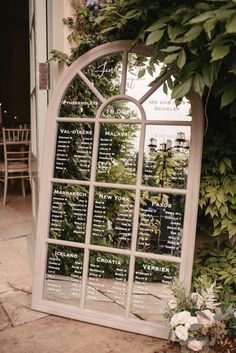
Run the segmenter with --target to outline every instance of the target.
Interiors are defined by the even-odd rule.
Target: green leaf
[[[232,169],[232,163],[231,159],[230,159],[226,157],[223,159],[225,164],[227,165],[229,169]]]
[[[175,54],[171,54],[165,57],[164,62],[165,64],[169,64],[176,60],[177,56],[178,58],[178,53],[173,53]]]
[[[212,67],[209,65],[207,65],[203,67],[202,71],[202,75],[205,83],[207,87],[211,87],[213,83],[213,74]]]
[[[232,118],[236,117],[236,102],[235,102],[231,105],[230,110],[230,118]]]
[[[202,26],[194,26],[186,33],[185,33],[184,37],[175,40],[176,43],[185,43],[190,42],[197,38],[200,34],[202,31]]]
[[[203,13],[198,16],[195,17],[188,22],[190,24],[194,24],[204,22],[208,19],[213,17],[214,15],[214,11],[211,11]]]
[[[221,108],[223,108],[223,107],[228,105],[232,103],[236,97],[236,91],[235,87],[231,86],[232,87],[228,86],[225,90],[221,98]]]
[[[161,49],[161,51],[169,53],[170,52],[174,52],[179,50],[182,48],[179,46],[170,46],[164,49]]]
[[[229,71],[231,73],[236,74],[236,61],[231,67]]]
[[[218,60],[223,58],[229,53],[230,49],[230,45],[221,45],[217,46],[217,47],[213,49],[212,53],[211,54],[212,58],[211,62],[212,61]]]
[[[145,74],[146,72],[145,68],[140,70],[139,70],[138,74],[138,78],[142,78]]]
[[[194,83],[193,81],[195,90],[200,96],[202,96],[205,86],[204,80],[203,79],[201,75],[197,73],[194,78]]]
[[[181,69],[182,69],[186,62],[186,54],[183,48],[178,55],[177,62],[178,67]]]
[[[165,27],[166,25],[165,21],[164,23],[163,20],[159,20],[145,30],[147,32],[151,32],[156,31]]]
[[[146,45],[151,45],[159,41],[162,37],[165,31],[166,30],[156,30],[158,31],[151,32],[148,36],[146,40]]]
[[[169,25],[167,31],[168,35],[170,39],[170,40],[174,40],[176,36],[175,30],[174,27],[173,27]]]
[[[215,27],[217,22],[217,18],[213,18],[211,19],[210,19],[203,24],[204,29],[207,34],[210,39],[211,37],[211,33]]]
[[[220,229],[219,227],[215,229],[213,233],[213,236],[218,236],[221,232],[221,227]]]
[[[214,81],[217,76],[218,73],[221,66],[221,62],[220,61],[216,61],[216,62],[209,63],[209,64],[204,66],[202,70],[202,74],[205,84],[209,87],[211,87]]]
[[[236,31],[236,13],[235,15],[231,16],[227,22],[226,25],[226,29],[227,33],[235,33]]]
[[[236,227],[233,227],[229,232],[229,238],[233,237],[234,235],[235,237],[236,231]]]
[[[111,31],[115,29],[116,28],[118,27],[115,26],[110,26],[112,27],[108,27],[102,30],[101,29],[101,33],[103,33],[103,34]]]
[[[219,166],[219,170],[221,174],[224,174],[226,170],[225,163],[222,161],[221,161]]]
[[[189,91],[191,87],[192,81],[192,77],[189,78],[189,79],[185,81],[180,84],[179,84],[173,88],[172,95],[171,97],[174,99],[178,99],[184,97]]]
[[[163,87],[163,91],[167,96],[168,92],[168,87],[166,82],[164,82]]]

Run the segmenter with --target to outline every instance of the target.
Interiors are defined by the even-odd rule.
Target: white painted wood
[[[44,135],[44,130],[46,118],[47,104],[47,91],[39,91],[39,75],[38,68],[39,62],[46,62],[47,58],[46,29],[46,1],[44,0],[39,2],[35,0],[29,0],[29,29],[30,63],[30,109],[31,113],[30,122],[31,126],[32,164],[32,212],[32,235],[30,239],[30,251],[33,265],[34,260],[37,217],[38,211],[39,177],[40,179],[40,163],[41,159]]]
[[[126,74],[122,72],[122,80],[121,95],[105,99],[87,78],[82,71],[86,66],[103,57],[122,52],[126,53],[130,45],[131,41],[119,41],[102,45],[86,53],[70,66],[60,81],[52,97],[48,110],[45,140],[44,159],[41,184],[37,242],[37,248],[33,288],[32,305],[34,309],[54,314],[130,331],[163,338],[168,338],[168,325],[163,323],[153,323],[135,319],[130,317],[130,309],[135,257],[157,260],[180,264],[180,278],[188,290],[190,289],[197,214],[201,159],[203,114],[200,98],[192,92],[188,97],[192,106],[192,122],[174,121],[149,121],[145,119],[145,112],[141,104],[154,92],[153,88],[143,95],[139,102],[132,97],[126,96],[124,87],[126,80]],[[141,124],[141,146],[143,151],[145,126],[150,125],[177,126],[191,126],[190,162],[187,189],[182,189],[142,186],[142,153],[139,153],[139,165],[137,175],[137,181],[135,185],[126,185],[96,182],[96,167],[99,142],[100,122],[116,124],[122,123]],[[138,224],[138,215],[140,193],[145,190],[150,191],[181,195],[186,195],[186,201],[184,223],[184,232],[181,258],[174,256],[140,252],[136,251],[135,240],[137,236]],[[88,255],[90,250],[125,255],[130,257],[130,273],[126,314],[125,318],[92,310],[86,309],[84,305],[89,261]],[[133,221],[133,241],[131,249],[117,249],[90,244],[92,221],[93,216],[94,188],[100,186],[119,189],[136,190],[135,214]],[[47,248],[48,244],[55,244],[69,246],[84,250],[84,263],[80,307],[76,307],[53,301],[43,299],[43,291],[46,263]],[[56,147],[57,131],[58,122],[94,123],[94,134],[91,177],[90,181],[72,180],[53,178],[54,163]],[[79,243],[53,239],[48,238],[50,215],[52,187],[53,183],[80,185],[86,185],[90,187],[87,218],[86,238],[84,243]],[[76,75],[80,76],[85,83],[102,103],[94,119],[71,118],[59,117],[60,107],[65,91]],[[106,105],[118,99],[126,99],[136,104],[142,114],[142,120],[128,121],[121,120],[101,119],[100,114]],[[151,56],[151,48],[136,47],[135,52],[142,53]],[[127,54],[125,54],[123,60],[123,68],[127,67]],[[156,84],[155,89],[161,86]]]

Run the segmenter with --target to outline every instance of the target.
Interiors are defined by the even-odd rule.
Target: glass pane
[[[135,184],[136,182],[137,160],[139,148],[140,132],[140,125],[134,124],[101,124],[99,141],[97,173],[97,181],[126,184]]]
[[[148,120],[163,120],[167,121],[170,120],[191,121],[192,119],[190,113],[191,106],[188,100],[185,97],[182,102],[177,106],[174,99],[171,99],[171,91],[168,89],[167,95],[163,90],[163,86],[162,86],[154,92],[143,104],[144,109]]]
[[[60,184],[54,184],[52,192],[51,211],[50,220],[49,237],[51,238],[70,241],[79,242],[85,242],[86,223],[87,217],[88,195],[88,188],[83,186],[68,185]]]
[[[163,315],[166,308],[166,303],[173,297],[169,286],[172,282],[174,278],[178,276],[179,269],[179,265],[173,263],[154,260],[150,259],[136,258],[134,278],[134,281],[132,289],[131,312],[136,319],[152,322],[157,322],[160,324],[166,320]]]
[[[91,161],[92,157],[93,141],[94,125],[89,123],[58,123],[57,143],[56,148],[55,162],[54,177],[57,178],[71,179],[84,180],[90,180]]]
[[[143,178],[143,183],[147,185],[163,187],[182,188],[186,189],[189,158],[190,132],[190,127],[170,126],[159,126],[147,125],[146,130],[144,153]]]
[[[48,246],[46,271],[44,283],[44,299],[51,300],[68,304],[76,306],[79,306],[80,302],[81,283],[82,279],[83,263],[83,250],[81,249],[49,244]]]
[[[70,84],[66,91],[61,104],[59,115],[61,117],[69,117],[90,118],[95,118],[97,110],[101,103],[98,99],[92,92],[86,84],[77,76]]]
[[[137,245],[137,250],[139,251],[152,253],[165,254],[176,256],[181,256],[181,246],[183,229],[183,225],[185,201],[185,196],[181,195],[162,194],[151,192],[141,192],[141,199]]]
[[[108,313],[114,315],[125,315],[125,309],[127,297],[127,283],[128,279],[129,257],[124,255],[118,255],[110,253],[103,253],[91,250],[89,260],[89,271],[86,295],[86,300],[85,305],[86,309],[91,309]]]
[[[95,190],[94,211],[93,215],[92,238],[91,243],[104,246],[129,249],[131,245],[132,233],[133,212],[135,192],[133,191],[118,189],[108,189],[98,188]]]
[[[83,72],[94,85],[100,92],[104,97],[108,98],[112,96],[120,94],[121,83],[122,71],[122,54],[115,54],[115,55],[103,58],[91,64],[84,69]]]
[[[127,79],[126,84],[126,94],[138,100],[151,88],[151,83],[155,78],[155,77],[159,76],[161,69],[161,65],[154,64],[150,67],[150,58],[140,54],[130,53],[128,56]]]
[[[105,109],[103,111],[101,115],[101,118],[124,119],[141,119],[141,114],[139,108],[133,102],[124,100],[116,100],[107,105]]]

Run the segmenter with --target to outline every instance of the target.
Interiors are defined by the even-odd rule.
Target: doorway
[[[1,2],[0,9],[0,25],[1,43],[0,66],[0,100],[2,112],[2,122],[4,127],[13,127],[30,123],[30,100],[29,89],[30,91],[29,75],[30,71],[29,66],[29,38],[28,34],[29,30],[29,19],[28,0],[15,1],[11,0],[7,1]]]

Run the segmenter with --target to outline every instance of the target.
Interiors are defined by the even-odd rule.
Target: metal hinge
[[[39,63],[39,89],[42,90],[48,90],[50,88],[49,71],[49,64],[47,63]]]

